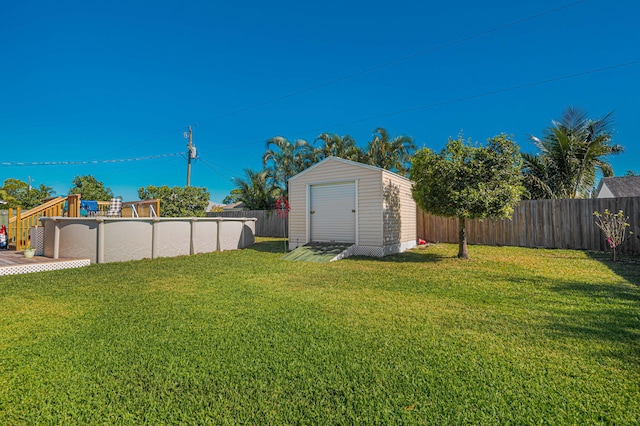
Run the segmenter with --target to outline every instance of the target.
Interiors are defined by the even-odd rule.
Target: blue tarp
[[[94,215],[98,210],[98,203],[97,201],[87,200],[81,200],[80,202],[81,216],[92,215]]]

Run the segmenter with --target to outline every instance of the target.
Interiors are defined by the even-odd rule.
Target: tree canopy
[[[272,181],[269,177],[269,170],[254,171],[250,169],[245,169],[246,178],[234,178],[236,196],[236,200],[244,203],[249,210],[268,210],[272,209],[277,198],[282,192],[280,188],[274,185]]]
[[[358,147],[355,140],[349,135],[340,136],[333,133],[321,133],[315,140],[313,146],[306,141],[301,139],[292,142],[281,136],[274,137],[266,141],[266,150],[262,157],[264,174],[257,172],[245,170],[246,178],[234,178],[235,187],[230,195],[225,198],[225,204],[234,200],[239,200],[237,191],[243,192],[252,205],[260,205],[272,207],[274,198],[281,195],[287,196],[288,190],[288,179],[316,163],[330,156],[334,156],[345,159],[372,165],[404,175],[408,173],[411,155],[416,148],[411,137],[402,135],[391,138],[385,128],[377,128],[365,151]],[[263,177],[269,180],[264,185],[254,179]],[[258,201],[257,197],[261,196],[266,197]],[[274,195],[274,187],[277,188]]]
[[[613,116],[611,112],[600,118],[592,119],[584,112],[576,108],[568,107],[559,120],[553,120],[551,126],[546,129],[544,135],[540,138],[534,136],[530,137],[540,152],[535,155],[524,153],[524,181],[527,197],[532,199],[571,198],[583,198],[589,196],[595,184],[597,170],[605,177],[613,176],[613,170],[606,157],[623,152],[623,147],[612,142]]]
[[[373,139],[369,142],[365,156],[365,162],[371,165],[395,172],[404,176],[407,176],[410,165],[410,159],[416,147],[411,137],[403,135],[391,138],[385,128],[376,128]]]
[[[351,136],[347,135],[340,136],[333,133],[324,133],[317,136],[315,142],[318,146],[314,150],[314,162],[318,162],[328,157],[333,156],[353,161],[364,162],[364,153],[356,144],[355,140]]]
[[[160,199],[161,215],[164,217],[200,217],[205,216],[207,207],[209,203],[209,193],[205,187],[184,187],[154,186],[150,185],[145,188],[142,187],[138,189],[138,194],[141,200]]]
[[[47,198],[52,197],[55,193],[51,187],[41,183],[38,187],[30,187],[27,183],[17,179],[10,178],[5,180],[3,185],[0,189],[0,198],[8,204],[4,205],[9,208],[15,208],[19,207],[23,209],[30,209],[39,205]]]
[[[306,141],[301,139],[291,142],[282,136],[277,136],[266,141],[266,150],[263,156],[263,162],[264,170],[269,172],[268,175],[273,185],[279,187],[283,194],[287,195],[287,185],[288,179],[312,165],[314,161],[313,150],[312,146]]]
[[[222,200],[222,204],[232,204],[237,202],[240,201],[239,197],[241,193],[241,191],[239,188],[235,188],[231,190],[229,195],[228,195]]]
[[[487,218],[497,219],[511,216],[515,205],[519,202],[523,189],[521,183],[521,158],[518,146],[505,133],[488,139],[486,146],[465,142],[462,134],[456,139],[450,138],[445,148],[439,154],[427,148],[420,149],[413,157],[410,178],[414,181],[413,196],[418,206],[429,213],[445,217],[456,217],[459,221],[459,248],[458,257],[467,259],[466,219]]]
[[[82,176],[76,176],[72,181],[72,187],[69,191],[69,194],[80,194],[83,200],[87,200],[108,201],[115,196],[110,188],[104,186],[103,182],[99,181],[92,175],[84,175]]]

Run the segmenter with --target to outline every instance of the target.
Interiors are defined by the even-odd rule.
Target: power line
[[[227,180],[232,183],[235,183],[233,179],[228,177],[220,172],[217,168],[215,164],[207,162],[207,161],[199,157],[198,160],[200,161],[207,167],[224,179]]]
[[[264,106],[286,99],[293,97],[350,79],[421,56],[491,34],[515,26],[576,6],[579,4],[587,2],[587,0],[579,0],[574,2],[564,5],[502,25],[464,37],[405,56],[352,73],[348,74],[305,88],[277,97],[232,111],[204,121],[200,121],[199,124],[204,124]]]
[[[557,77],[509,87],[467,96],[415,107],[370,117],[332,125],[327,127],[338,127],[370,120],[384,118],[391,116],[422,110],[465,101],[523,89],[542,85],[564,80],[575,78],[615,69],[633,65],[640,63],[640,59],[629,62],[615,65]],[[315,129],[314,131],[318,131],[322,129]]]
[[[138,161],[143,161],[153,159],[177,156],[185,153],[174,153],[172,154],[164,154],[149,156],[120,159],[97,160],[79,161],[65,161],[43,162],[0,162],[0,166],[10,167],[17,166],[48,166],[71,165],[97,164],[102,163],[118,163]]]
[[[526,17],[454,40],[376,65],[361,70],[353,73],[343,75],[327,81],[311,86],[304,88],[254,104],[240,108],[194,124],[192,125],[197,126],[215,121],[265,106],[287,99],[363,75],[431,53],[453,46],[461,44],[515,26],[553,14],[566,9],[571,8],[588,1],[589,0],[578,0],[573,2]],[[181,128],[164,133],[156,137],[146,138],[141,142],[146,142],[164,137],[178,132],[182,132],[185,128]],[[137,143],[118,149],[120,150],[137,145]]]
[[[238,175],[242,174],[242,172],[228,168],[219,164],[205,160],[201,157],[199,155],[198,160],[202,161],[214,167],[225,170],[230,173],[235,174],[233,175]]]
[[[491,96],[499,94],[542,85],[583,76],[611,70],[639,64],[640,60],[633,60],[628,62],[566,75],[551,78],[495,90],[462,97],[396,111],[340,123],[324,126],[319,128],[296,132],[291,134],[293,136],[313,132],[324,131],[328,128],[340,127],[363,122],[407,113],[425,109],[433,108],[445,105],[463,102],[469,100]],[[254,141],[216,149],[219,151],[229,149],[233,149],[242,146],[254,145],[260,143],[264,143],[264,141]]]

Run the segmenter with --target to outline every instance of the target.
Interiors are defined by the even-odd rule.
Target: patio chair
[[[117,198],[112,198],[110,202],[109,210],[107,212],[107,216],[110,217],[121,217],[122,203],[121,199]]]

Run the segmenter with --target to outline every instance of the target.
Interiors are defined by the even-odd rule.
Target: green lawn
[[[470,246],[471,261],[457,261],[455,245],[437,245],[381,260],[361,258],[329,263],[288,262],[281,260],[282,241],[263,241],[251,249],[186,257],[96,265],[87,268],[0,278],[0,424],[44,423],[67,424],[457,424],[637,424],[640,420],[640,264],[630,258],[612,266],[605,256],[573,251]]]

